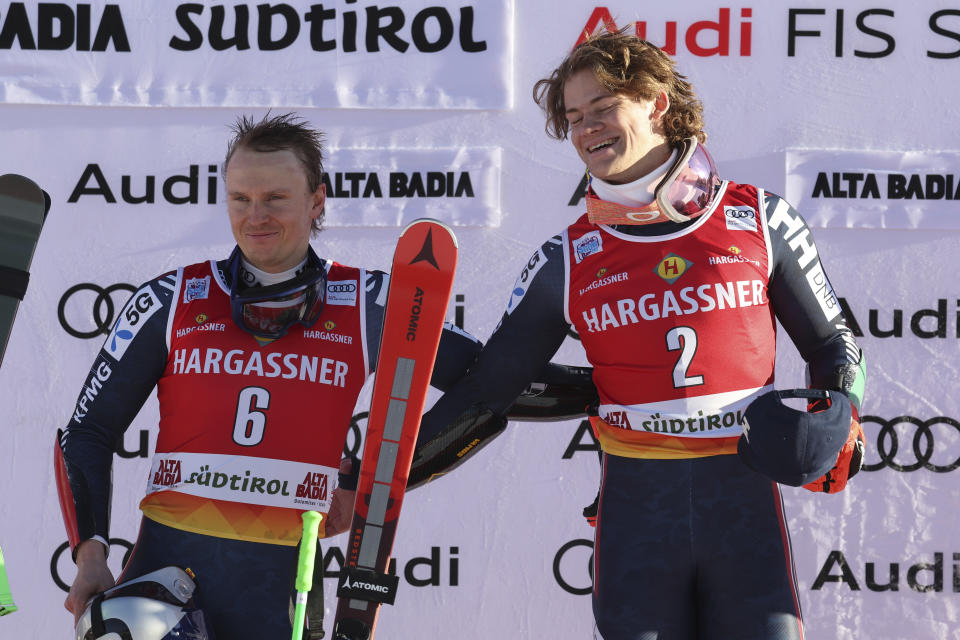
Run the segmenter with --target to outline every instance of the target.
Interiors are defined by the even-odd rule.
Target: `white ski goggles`
[[[631,207],[601,200],[595,196],[589,188],[586,200],[588,219],[592,224],[623,224],[632,225],[671,221],[680,223],[691,220],[711,209],[721,182],[712,158],[703,145],[699,144],[695,136],[685,139],[676,160],[655,188],[655,201],[644,207]]]

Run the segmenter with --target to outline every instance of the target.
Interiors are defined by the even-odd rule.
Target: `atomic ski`
[[[0,364],[3,357],[19,304],[26,292],[29,278],[29,269],[49,204],[46,194],[34,182],[20,175],[6,174],[0,177]]]
[[[399,579],[386,573],[388,567],[416,440],[454,277],[457,255],[456,238],[447,226],[437,221],[421,219],[411,223],[401,233],[393,259],[384,321],[353,518],[338,587],[338,603],[334,626],[334,640],[372,640],[381,603],[393,604]]]

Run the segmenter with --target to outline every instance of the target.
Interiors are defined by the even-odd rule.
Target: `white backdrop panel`
[[[297,0],[285,3],[182,3],[130,0],[124,2],[50,3],[34,1],[0,4],[0,46],[8,62],[0,76],[0,96],[5,102],[118,106],[273,106],[371,108],[510,108],[512,0],[492,0],[464,5],[448,0],[406,0],[395,5],[340,2],[323,4]]]
[[[456,39],[437,53],[343,52],[343,17],[352,10],[363,20],[374,1],[323,3],[338,16],[325,24],[340,50],[314,53],[304,23],[296,42],[278,52],[210,48],[176,53],[167,42],[180,33],[174,3],[121,3],[132,51],[95,53],[77,48],[33,50],[9,34],[18,3],[0,1],[0,171],[28,174],[52,194],[53,205],[0,376],[6,443],[0,451],[0,538],[19,612],[0,619],[0,638],[66,638],[71,625],[57,581],[72,581],[73,563],[55,551],[65,542],[50,466],[54,431],[65,424],[103,335],[79,339],[74,333],[96,333],[94,288],[64,296],[75,285],[136,284],[178,265],[227,254],[232,246],[217,174],[230,124],[238,114],[295,109],[327,133],[330,173],[381,171],[373,162],[393,162],[404,172],[469,172],[476,195],[422,197],[415,193],[379,210],[374,198],[333,197],[328,202],[329,227],[314,243],[320,255],[371,268],[387,269],[398,229],[407,215],[424,210],[455,225],[462,253],[449,318],[462,314],[466,330],[486,339],[497,323],[518,273],[538,244],[580,215],[581,164],[569,144],[548,139],[530,89],[569,52],[584,28],[612,18],[619,27],[637,23],[654,43],[670,46],[705,103],[710,148],[724,176],[786,195],[811,219],[826,270],[868,357],[869,379],[864,407],[868,468],[838,497],[785,489],[808,637],[829,640],[868,638],[960,639],[958,531],[960,435],[957,393],[960,295],[951,265],[960,246],[952,201],[845,198],[814,198],[818,173],[894,170],[956,177],[960,138],[952,125],[960,50],[960,11],[953,2],[923,0],[894,7],[859,0],[754,4],[583,2],[404,2],[405,30],[427,5],[444,7],[456,21],[472,7],[475,40],[485,39],[488,49],[467,54]],[[595,495],[599,470],[589,437],[575,421],[563,424],[517,424],[456,473],[408,496],[395,550],[403,585],[396,606],[382,612],[379,638],[588,638],[593,624],[587,590],[591,531],[578,513]],[[131,425],[116,463],[113,537],[133,540],[158,418],[152,398]],[[804,365],[781,334],[777,386],[802,386]],[[257,14],[256,3],[208,3],[194,20],[205,34],[215,5]],[[584,364],[580,345],[568,339],[556,360]],[[64,4],[77,16],[83,4],[98,21],[105,2]],[[37,2],[22,3],[35,39]],[[99,169],[116,202],[108,200],[92,165]],[[118,542],[111,560],[117,571],[124,546]],[[288,3],[302,19],[311,4]],[[333,578],[326,580],[328,606],[333,607]],[[127,294],[120,288],[111,295],[117,306]],[[366,392],[355,410],[366,411]],[[145,197],[153,176],[153,202]]]

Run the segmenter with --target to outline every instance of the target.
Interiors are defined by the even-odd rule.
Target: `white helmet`
[[[80,618],[76,628],[76,640],[213,640],[213,635],[203,614],[197,605],[195,596],[196,586],[193,573],[175,566],[168,566],[132,580],[124,582],[94,597]]]

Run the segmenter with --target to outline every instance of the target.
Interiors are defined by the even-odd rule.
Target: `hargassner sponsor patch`
[[[573,243],[574,256],[577,263],[579,263],[588,256],[602,252],[602,238],[599,231],[591,231],[576,239]]]
[[[510,315],[523,298],[533,278],[547,260],[542,248],[538,248],[534,254],[530,258],[515,282],[506,311]]]
[[[326,291],[326,303],[331,305],[350,306],[355,306],[357,302],[358,283],[357,280],[343,280],[339,281],[328,281]]]
[[[742,206],[724,206],[724,213],[727,230],[740,230],[757,231],[757,213],[752,207],[740,205]]]
[[[135,292],[121,313],[104,345],[104,350],[117,361],[121,359],[132,341],[151,316],[161,307],[161,303],[148,285]]]

